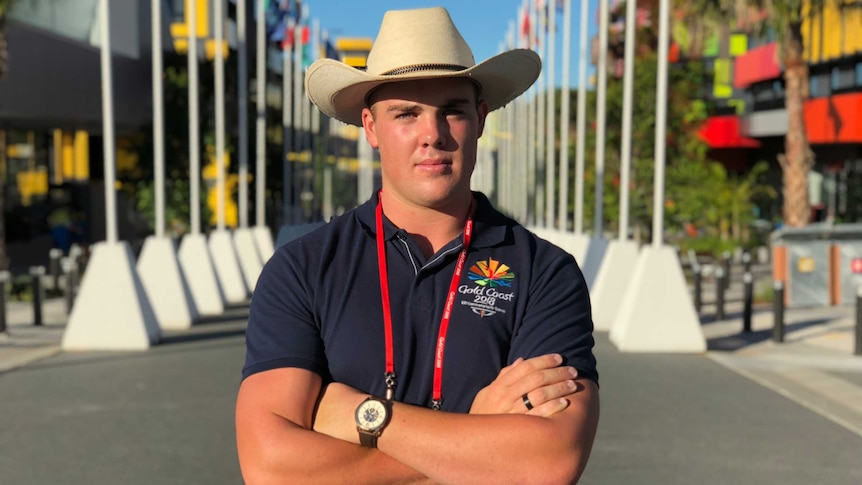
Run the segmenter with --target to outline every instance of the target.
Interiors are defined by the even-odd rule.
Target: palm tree
[[[820,17],[828,3],[839,9],[849,2],[841,0],[690,0],[678,3],[683,9],[700,13],[701,17],[727,25],[731,22],[759,36],[768,31],[775,34],[779,43],[780,58],[784,69],[783,77],[785,82],[785,108],[789,119],[785,140],[785,152],[777,157],[783,173],[783,215],[785,225],[795,227],[807,225],[810,217],[810,209],[808,201],[808,174],[815,160],[806,135],[803,105],[809,94],[809,69],[803,54],[804,50],[802,27],[804,20]]]

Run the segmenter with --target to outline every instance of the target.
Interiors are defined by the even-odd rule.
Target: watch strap
[[[360,444],[364,447],[377,448],[377,444],[378,434],[359,429],[359,434]]]

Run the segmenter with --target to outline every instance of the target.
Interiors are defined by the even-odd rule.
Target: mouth
[[[430,167],[439,166],[452,166],[452,160],[440,159],[426,159],[421,161],[416,165],[421,166]]]

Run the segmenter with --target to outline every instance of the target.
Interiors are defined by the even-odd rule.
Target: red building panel
[[[862,92],[835,95],[827,98],[818,98],[805,101],[804,111],[806,130],[810,143],[818,144],[835,143],[862,143]]]
[[[715,149],[720,148],[756,148],[760,146],[760,142],[754,139],[742,136],[740,129],[740,120],[738,116],[734,115],[725,115],[709,117],[703,127],[699,130],[698,135],[708,144],[709,148]]]
[[[756,82],[777,78],[782,75],[782,69],[778,59],[777,52],[777,43],[772,43],[755,48],[740,56],[736,57],[734,68],[734,88],[744,88]]]

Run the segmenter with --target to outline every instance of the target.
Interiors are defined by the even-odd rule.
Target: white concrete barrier
[[[181,269],[177,254],[177,247],[175,241],[169,237],[161,237],[151,236],[146,239],[137,263],[137,271],[148,297],[159,325],[161,329],[188,329],[199,317],[196,310],[190,290]]]
[[[65,350],[145,350],[158,341],[161,333],[158,323],[145,291],[136,271],[134,256],[128,242],[121,241],[116,243],[101,242],[92,246],[92,252],[64,333],[61,346]]]
[[[262,268],[263,263],[256,244],[252,230],[248,228],[238,228],[233,233],[233,241],[241,271],[246,285],[249,291],[253,292]]]
[[[206,237],[201,234],[189,234],[184,236],[180,244],[178,258],[193,298],[195,307],[201,316],[212,316],[224,314],[224,299],[207,245]]]
[[[226,230],[216,230],[211,233],[208,240],[208,244],[214,267],[226,302],[230,304],[244,303],[249,297],[249,291],[243,278],[239,265],[236,252],[230,232]]]
[[[620,351],[700,353],[706,351],[706,341],[685,282],[681,266],[675,250],[668,246],[646,246],[641,249],[635,269],[610,333],[610,340]]]
[[[632,279],[638,259],[638,244],[632,241],[613,240],[609,242],[608,249],[590,292],[592,307],[592,314],[595,330],[604,331],[610,331],[622,303],[629,283]]]

